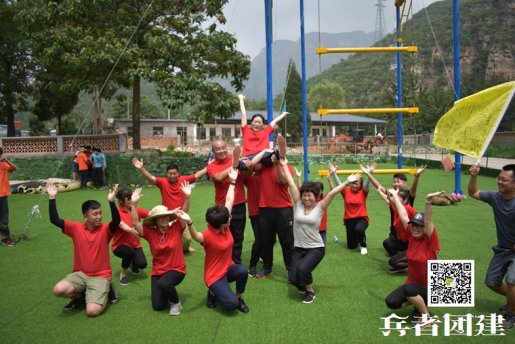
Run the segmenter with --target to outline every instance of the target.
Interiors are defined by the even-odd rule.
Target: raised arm
[[[278,182],[281,184],[288,184],[288,180],[284,171],[281,166],[281,164],[279,160],[273,155],[272,157],[272,161],[276,170],[276,174]]]
[[[471,176],[468,185],[468,195],[473,198],[479,200],[480,200],[480,190],[477,185],[477,177],[480,171],[480,167],[479,164],[474,164],[470,169]]]
[[[377,166],[377,163],[375,162],[373,162],[372,165],[368,166],[367,164],[366,168],[369,172],[371,175]],[[367,178],[363,184],[363,189],[368,192],[369,190],[370,183],[370,179],[371,178]],[[368,177],[368,175],[366,176]]]
[[[420,176],[425,170],[427,167],[427,165],[422,165],[424,166],[419,167],[416,172],[415,175],[412,185],[409,191],[412,198],[415,198],[419,180]]]
[[[326,177],[327,180],[329,185],[330,190],[334,189],[335,186],[333,180],[331,173],[330,175],[329,173]]]
[[[112,233],[113,233],[119,228],[120,222],[120,215],[115,203],[117,189],[118,189],[119,184],[115,184],[115,185],[111,187],[109,191],[107,196],[110,207],[112,219],[110,223],[109,224],[109,228]]]
[[[398,194],[399,190],[397,190],[392,188],[387,191],[391,195],[391,199],[396,209],[404,229],[406,230],[409,224],[410,219],[409,218],[408,214]]]
[[[235,169],[231,167],[229,172],[230,184],[226,195],[226,199],[225,206],[229,211],[229,213],[231,213],[235,197],[235,192],[236,182],[238,175],[238,170]]]
[[[302,175],[302,171],[298,170],[295,166],[295,172],[297,179],[297,185],[299,189],[302,185],[302,181],[301,177]]]
[[[201,177],[207,173],[207,164],[206,167],[205,167],[202,169],[196,172],[195,172],[194,176],[195,174],[195,179],[197,180],[201,178]]]
[[[58,215],[56,204],[56,196],[58,192],[57,188],[55,187],[51,181],[47,181],[46,186],[46,191],[48,195],[49,201],[49,215],[51,223],[58,227],[62,230],[64,230],[64,220],[60,219]]]
[[[178,210],[177,214],[180,219],[184,222],[185,222],[192,239],[202,244],[204,243],[204,238],[202,234],[202,233],[197,232],[194,226],[190,216],[185,212],[181,210]]]
[[[331,163],[328,164],[329,174],[332,176],[334,183],[336,186],[342,184],[342,183],[338,176],[336,172],[337,168]]]
[[[290,171],[287,164],[288,162],[286,158],[284,158],[280,160],[281,169],[283,170],[283,171],[290,189],[293,200],[296,203],[300,201],[300,193],[298,188],[294,181]]]
[[[386,193],[386,188],[383,187],[373,175],[372,173],[375,168],[378,165],[374,162],[371,167],[360,165],[360,169],[364,172],[363,173],[367,175],[368,179],[367,181],[371,182],[374,186],[376,189],[380,190],[384,193]]]
[[[241,115],[241,127],[243,127],[247,125],[247,119],[245,106],[244,101],[245,96],[243,94],[239,94],[238,96],[239,100]]]
[[[132,224],[134,228],[139,235],[139,236],[143,236],[143,226],[141,222],[140,221],[137,211],[137,204],[140,198],[141,198],[141,194],[142,188],[136,188],[132,194],[131,199],[132,206],[131,209],[131,216]]]
[[[434,225],[432,221],[432,205],[431,201],[433,197],[443,194],[443,192],[434,192],[436,193],[431,193],[427,195],[426,194],[425,203],[424,222],[426,234],[430,238],[434,230]]]
[[[137,170],[149,181],[153,184],[155,185],[156,183],[156,177],[152,175],[144,168],[143,159],[139,160],[137,158],[133,158],[132,161],[132,163]]]
[[[269,125],[273,128],[275,128],[278,122],[288,115],[289,115],[289,112],[283,112],[283,113],[274,119],[272,121]]]
[[[187,213],[189,212],[191,202],[190,204],[191,193],[192,191],[189,181],[186,181],[181,184],[181,191],[183,192],[184,196],[184,201],[182,206],[182,210]]]
[[[343,188],[356,181],[360,179],[362,177],[358,174],[354,174],[349,176],[345,182],[331,189],[327,194],[319,203],[322,209],[322,210],[326,210],[329,206],[333,199],[336,194],[340,193],[343,189]]]

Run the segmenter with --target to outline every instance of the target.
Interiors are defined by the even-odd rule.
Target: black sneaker
[[[214,294],[209,290],[208,289],[207,298],[207,302],[206,304],[208,308],[215,308],[216,306],[216,298]]]
[[[244,313],[248,313],[250,311],[248,307],[242,298],[239,298],[239,304],[237,308],[240,312]]]
[[[249,267],[248,272],[249,277],[256,277],[256,267]]]
[[[111,282],[110,285],[108,296],[108,301],[110,304],[114,304],[118,302],[119,300],[119,295]]]
[[[393,267],[389,269],[388,272],[389,273],[393,274],[398,273],[407,272],[408,270],[408,268],[398,267]]]
[[[131,267],[131,273],[137,275],[141,273],[141,270],[139,268],[132,266]]]
[[[63,311],[63,313],[71,313],[80,308],[84,307],[86,303],[84,294],[82,294],[82,296],[77,299],[73,298],[71,300],[68,304],[64,306]]]
[[[264,278],[273,274],[272,270],[270,269],[263,268],[262,270],[256,273],[256,278]]]
[[[510,330],[514,327],[515,323],[515,314],[514,314],[507,310],[504,314],[503,316],[504,318],[503,323],[502,325],[504,330]]]
[[[305,304],[309,304],[312,303],[315,298],[315,293],[311,291],[306,291],[304,295],[303,301],[301,301]]]

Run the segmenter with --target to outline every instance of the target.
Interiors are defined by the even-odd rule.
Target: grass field
[[[393,313],[384,304],[385,296],[404,282],[406,275],[387,275],[388,263],[382,244],[388,233],[389,215],[387,207],[372,191],[367,202],[370,220],[367,236],[369,253],[366,257],[346,248],[342,219],[344,207],[340,196],[336,197],[329,210],[328,244],[325,258],[314,273],[317,299],[310,305],[301,304],[301,297],[287,282],[287,276],[278,244],[275,250],[274,275],[262,280],[249,278],[245,299],[251,310],[249,314],[208,309],[205,305],[206,289],[203,280],[203,249],[195,242],[197,252],[186,256],[187,276],[177,289],[184,308],[180,316],[172,317],[165,313],[151,310],[149,272],[139,276],[129,275],[129,286],[123,287],[114,279],[121,298],[118,304],[108,306],[105,314],[97,318],[88,318],[83,310],[69,315],[62,314],[62,308],[69,300],[53,297],[52,292],[53,285],[72,270],[72,241],[49,222],[46,196],[36,195],[14,195],[9,197],[11,229],[14,235],[21,235],[33,205],[40,203],[41,217],[33,220],[27,233],[28,238],[13,248],[0,247],[0,336],[2,343],[162,342],[213,343],[374,343],[395,341],[457,343],[513,342],[515,330],[503,337],[482,336],[472,337],[460,336],[444,337],[442,323],[438,336],[415,337],[414,331],[408,331],[402,339],[395,330],[387,337],[382,335],[383,318]],[[441,243],[440,259],[473,259],[475,263],[475,308],[435,308],[430,310],[439,316],[464,314],[485,315],[495,312],[505,301],[484,286],[483,281],[487,266],[492,254],[490,247],[496,243],[495,227],[491,208],[481,202],[465,199],[456,206],[434,207],[434,221]],[[105,191],[90,190],[58,194],[57,205],[61,218],[81,220],[80,205],[86,199],[101,199],[107,221],[109,217]],[[421,177],[415,207],[422,210],[424,194],[438,190],[453,191],[454,175],[438,170],[428,170]],[[205,210],[214,200],[213,186],[207,181],[193,190],[191,214],[198,230],[203,228]],[[161,202],[157,188],[146,188],[140,206],[149,208]],[[248,263],[253,235],[248,221],[243,254],[244,262]],[[479,176],[479,185],[482,190],[496,189],[495,179]],[[113,276],[119,275],[120,259],[112,255]],[[391,185],[391,175],[378,175],[378,179],[386,185]],[[396,312],[404,316],[409,315],[411,307]],[[465,193],[469,177],[464,175],[462,188]],[[147,243],[142,241],[147,257],[151,261]],[[319,166],[311,166],[313,181]],[[332,236],[339,235],[340,243],[333,243]],[[394,168],[393,164],[379,167]]]

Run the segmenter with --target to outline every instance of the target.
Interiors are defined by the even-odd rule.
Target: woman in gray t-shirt
[[[340,193],[345,186],[359,179],[360,175],[350,175],[346,182],[333,189],[320,202],[316,202],[321,190],[314,182],[306,182],[298,189],[288,168],[284,168],[287,164],[287,159],[281,159],[281,164],[287,178],[294,203],[295,201],[294,220],[294,249],[289,277],[291,282],[300,292],[304,294],[303,303],[311,303],[315,298],[312,273],[316,267],[321,261],[325,254],[325,246],[319,233],[320,223],[324,212],[329,205],[336,194]]]

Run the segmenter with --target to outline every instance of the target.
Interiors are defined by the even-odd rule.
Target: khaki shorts
[[[108,295],[110,283],[108,279],[104,278],[94,277],[90,277],[80,271],[74,272],[66,276],[64,280],[72,284],[77,292],[81,293],[85,292],[86,303],[93,303],[103,305],[106,301]]]

